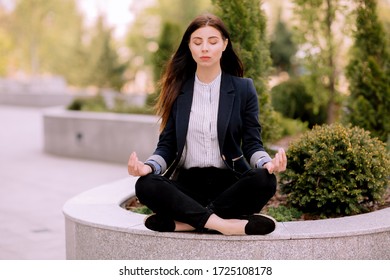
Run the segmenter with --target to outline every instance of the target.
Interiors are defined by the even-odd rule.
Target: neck
[[[213,69],[207,68],[207,69],[199,67],[198,67],[196,71],[196,74],[198,78],[202,83],[206,83],[207,84],[211,82],[221,73],[221,69],[220,67],[216,67]]]

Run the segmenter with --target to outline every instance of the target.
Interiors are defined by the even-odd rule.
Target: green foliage
[[[390,32],[390,2],[387,0],[379,0],[378,2],[377,13],[378,11],[378,16],[380,20],[383,24],[385,30],[387,34],[387,38],[389,38]]]
[[[327,123],[331,123],[337,120],[339,116],[339,93],[337,89],[339,85],[343,66],[341,62],[346,51],[344,47],[343,41],[350,28],[347,20],[349,13],[349,8],[348,4],[341,0],[330,0],[326,1],[320,0],[294,0],[294,15],[296,22],[295,27],[294,38],[300,49],[300,58],[305,70],[305,75],[310,76],[305,82],[310,94],[312,94],[314,102],[319,108],[322,104],[327,104]],[[343,28],[338,27],[342,24]]]
[[[352,57],[347,68],[347,77],[350,83],[350,97],[348,101],[348,109],[347,120],[354,125],[359,126],[367,130],[371,131],[372,135],[377,137],[386,143],[390,138],[390,57],[385,34],[382,26],[377,17],[376,10],[376,1],[370,0],[358,0],[355,37],[355,43],[353,48]]]
[[[154,92],[155,93],[148,94],[145,102],[145,107],[150,108],[152,111],[153,109],[154,115],[156,112],[154,110],[156,102],[157,102],[158,97],[158,93]]]
[[[300,120],[283,117],[280,113],[277,112],[279,118],[278,122],[280,123],[280,127],[282,131],[282,137],[287,136],[293,136],[298,135],[308,130],[308,124],[309,123],[300,121]]]
[[[155,113],[152,105],[148,104],[148,102],[143,107],[130,105],[124,99],[119,96],[115,99],[114,107],[109,111],[117,113],[134,114],[147,114],[151,115]],[[148,97],[148,99],[150,95],[149,93]]]
[[[180,37],[180,26],[173,23],[167,22],[163,24],[161,35],[158,42],[159,47],[157,51],[153,55],[152,59],[154,67],[154,78],[156,83],[160,78],[164,68],[167,62],[170,58],[178,46]]]
[[[276,221],[281,222],[299,220],[303,214],[302,212],[297,209],[293,207],[287,207],[283,205],[281,205],[277,207],[269,207],[267,210],[267,214],[274,218]]]
[[[317,124],[323,124],[326,120],[326,104],[322,104],[317,111],[317,109],[313,99],[313,95],[309,93],[302,79],[298,78],[293,78],[272,88],[271,92],[272,100],[272,104],[276,111],[281,112],[286,118],[298,119],[303,122],[307,122],[310,128]]]
[[[128,104],[121,96],[117,96],[114,100],[114,104],[112,108],[109,108],[106,103],[104,98],[102,94],[98,94],[90,97],[80,97],[76,98],[68,105],[67,109],[77,111],[105,112],[119,113],[128,114],[153,114],[153,110],[152,106],[145,105],[144,107],[134,106]]]
[[[95,27],[90,30],[85,31],[83,25],[83,19],[77,8],[75,0],[21,0],[16,3],[15,9],[8,15],[6,30],[12,40],[11,62],[13,67],[24,72],[35,74],[49,73],[63,76],[69,84],[79,86],[87,86],[92,85],[102,88],[113,88],[119,90],[124,82],[122,78],[126,65],[120,62],[116,50],[111,33],[111,29],[105,27],[103,17],[99,17]]]
[[[297,141],[291,144],[287,153],[289,162],[286,172],[280,174],[281,191],[286,194],[288,203],[304,212],[319,214],[326,217],[357,214],[367,211],[373,206],[381,203],[387,186],[390,174],[390,154],[385,150],[384,143],[376,138],[371,138],[369,132],[357,127],[347,128],[339,124],[317,126],[311,131],[306,133]]]
[[[3,9],[2,5],[0,3],[0,76],[4,76],[8,73],[7,72],[9,64],[12,60],[11,55],[13,47],[14,48],[12,39],[12,35],[8,27],[10,19],[9,20],[9,15]]]
[[[101,94],[97,94],[97,95],[89,97],[80,97],[76,98],[69,104],[67,108],[70,110],[81,111],[87,111],[102,112],[107,111],[109,110],[102,95]]]
[[[12,43],[10,37],[5,30],[3,30],[0,26],[0,76],[5,75],[7,71],[7,67],[8,63],[9,55],[11,51]]]
[[[128,32],[126,40],[126,45],[131,49],[131,53],[127,72],[126,74],[133,80],[138,71],[150,71],[150,67],[154,65],[154,53],[157,49],[159,39],[164,29],[164,23],[168,22],[180,28],[179,33],[182,34],[189,23],[193,18],[210,7],[210,0],[198,0],[194,1],[182,0],[156,0],[155,4],[137,13],[136,17]],[[159,74],[156,74],[154,78],[157,81]],[[174,35],[169,33],[169,36]]]
[[[296,52],[297,48],[292,38],[292,34],[287,28],[286,23],[279,19],[272,37],[270,44],[270,52],[273,64],[273,66],[277,68],[277,72],[283,71],[287,71],[291,74],[293,73],[292,64],[292,58]]]
[[[245,70],[245,76],[252,78],[254,82],[259,98],[260,110],[260,119],[262,127],[262,136],[265,142],[270,142],[280,137],[281,133],[277,121],[277,117],[272,107],[269,92],[267,88],[267,82],[271,61],[268,42],[266,36],[266,18],[261,8],[261,0],[233,0],[231,1],[217,0],[212,1],[216,9],[216,13],[224,22],[230,32],[233,46],[242,60]]]
[[[131,211],[139,214],[143,214],[148,215],[153,214],[153,211],[151,210],[146,206],[141,206],[139,207],[135,207],[131,209]]]
[[[156,8],[156,12],[160,17],[162,22],[171,22],[180,26],[183,32],[191,20],[199,14],[209,9],[211,4],[209,0],[198,0],[194,1],[182,0],[157,0],[158,4]]]
[[[87,49],[89,53],[87,57],[86,64],[84,67],[87,71],[85,71],[85,79],[81,85],[94,85],[100,88],[113,88],[119,91],[124,83],[124,79],[122,77],[125,70],[125,65],[119,62],[119,58],[114,45],[113,46],[112,30],[104,25],[104,19],[101,15],[97,21],[92,39],[86,49]]]
[[[60,74],[65,73],[65,66],[68,66],[67,71],[71,71],[73,65],[70,65],[73,55],[72,49],[80,42],[80,31],[82,27],[82,18],[77,9],[75,1],[63,0],[21,0],[16,3],[14,11],[10,15],[10,20],[9,31],[15,44],[14,56],[16,67],[30,73],[37,74],[47,72],[58,73],[62,71]]]

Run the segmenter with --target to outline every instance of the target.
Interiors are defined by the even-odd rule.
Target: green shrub
[[[97,95],[89,97],[78,97],[73,100],[68,106],[67,108],[70,110],[84,111],[88,111],[101,112],[108,111],[105,101],[102,95],[101,94],[97,94]]]
[[[101,94],[96,94],[98,95],[87,97],[80,97],[76,98],[68,105],[67,109],[72,110],[81,111],[104,112],[108,112],[128,114],[154,114],[153,107],[147,104],[143,107],[130,105],[124,99],[119,96],[114,99],[114,103],[112,108],[108,107],[104,98]]]
[[[153,211],[151,210],[146,206],[142,206],[138,207],[135,207],[129,210],[131,210],[131,211],[139,214],[143,214],[148,215],[153,214]]]
[[[272,88],[271,93],[272,101],[272,105],[276,111],[282,113],[284,117],[301,120],[303,122],[307,122],[310,128],[317,124],[323,124],[326,119],[326,105],[324,104],[316,110],[314,102],[313,95],[309,93],[302,79],[294,78],[286,81]]]
[[[306,133],[298,140],[292,143],[287,151],[288,165],[286,172],[280,174],[281,191],[287,195],[287,200],[289,204],[304,212],[317,214],[327,217],[351,215],[369,211],[372,206],[381,204],[389,181],[390,171],[390,154],[386,151],[384,143],[376,138],[371,138],[369,132],[357,127],[347,128],[339,124],[316,126],[312,130]]]
[[[152,107],[147,105],[143,106],[135,106],[127,103],[123,98],[117,97],[114,101],[114,106],[110,111],[115,113],[134,114],[146,114],[153,115],[154,113],[153,109]]]
[[[283,205],[281,205],[277,207],[271,207],[267,209],[267,214],[274,218],[276,221],[281,222],[299,220],[301,217],[303,213],[297,209],[293,207],[287,207]]]
[[[281,133],[282,137],[286,136],[290,136],[300,134],[308,130],[308,123],[306,122],[302,122],[301,120],[297,119],[293,119],[285,117],[282,116],[279,112],[275,112],[275,114],[277,114],[278,121],[280,125]]]

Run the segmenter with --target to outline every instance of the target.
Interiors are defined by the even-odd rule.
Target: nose
[[[204,52],[207,52],[208,50],[208,46],[207,42],[206,42],[202,44],[202,49],[200,49]]]

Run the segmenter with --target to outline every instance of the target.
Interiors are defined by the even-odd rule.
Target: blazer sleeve
[[[152,160],[158,163],[161,167],[161,174],[165,172],[169,166],[173,163],[177,155],[177,148],[176,125],[175,117],[176,107],[176,102],[173,107],[167,123],[164,129],[160,134],[158,143],[156,148],[152,156],[151,156],[146,160]]]
[[[249,161],[251,166],[254,168],[258,167],[257,164],[260,160],[263,164],[271,160],[270,156],[268,154],[264,149],[263,142],[261,136],[261,126],[259,120],[259,107],[257,93],[252,79],[246,79],[246,89],[243,91],[246,93],[245,98],[243,114],[242,118],[243,120],[242,148],[244,154]]]

